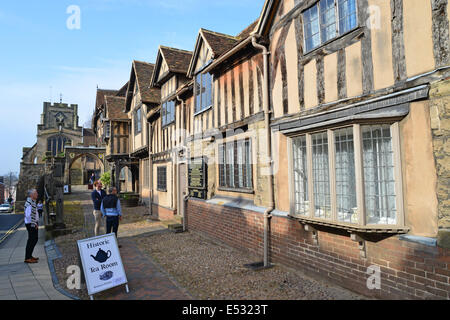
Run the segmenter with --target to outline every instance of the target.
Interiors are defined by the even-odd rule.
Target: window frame
[[[161,104],[161,120],[162,128],[166,127],[172,124],[176,121],[176,101],[172,99],[168,99]],[[167,120],[167,106],[170,104],[168,103],[173,104],[173,117],[168,123]]]
[[[334,0],[335,14],[335,19],[336,33],[334,37],[325,41],[322,41],[322,29],[320,4],[321,0],[319,0],[307,8],[303,10],[301,14],[302,18],[303,40],[304,54],[310,53],[327,44],[332,42],[341,37],[353,31],[358,28],[360,23],[359,18],[358,0],[355,0],[355,9],[356,23],[355,27],[351,28],[346,31],[341,33],[339,23],[340,25],[339,6],[339,0]],[[316,6],[317,6],[318,13],[319,33],[319,44],[315,47],[308,49],[307,42],[306,31],[305,12]]]
[[[157,169],[157,176],[156,174],[157,180],[157,191],[163,192],[167,192],[167,166],[158,166]],[[161,177],[162,172],[164,172],[164,177]],[[164,179],[164,183],[163,181]]]
[[[52,156],[57,156],[62,153],[65,153],[66,142],[72,144],[72,140],[65,136],[66,135],[56,134],[58,135],[54,135],[47,138],[47,152],[52,152]]]
[[[136,107],[135,113],[134,130],[135,135],[141,134],[142,132],[142,105],[137,108]]]
[[[205,112],[213,107],[214,103],[214,77],[212,74],[199,72],[194,77],[194,116],[196,116]],[[203,100],[203,95],[200,89],[200,93],[198,93],[198,85],[197,77],[200,77],[200,88],[201,88],[203,88],[203,78],[207,76],[208,75],[209,75],[211,80],[210,83],[210,89],[211,87],[210,96],[210,101],[211,101],[210,105],[204,107],[202,106]],[[200,96],[200,106],[201,106],[199,110],[197,110],[197,100]],[[206,89],[205,87],[205,91],[206,93]],[[208,85],[207,83],[206,86]]]
[[[403,202],[403,184],[399,130],[399,122],[374,121],[369,123],[354,123],[337,126],[329,128],[322,128],[311,131],[299,132],[288,136],[287,142],[288,146],[289,197],[290,201],[289,215],[294,218],[298,218],[307,222],[329,225],[346,228],[362,230],[380,230],[400,229],[405,228],[405,216]],[[367,223],[367,219],[365,203],[365,194],[363,159],[363,147],[362,126],[386,125],[390,126],[392,150],[393,154],[393,173],[395,189],[396,224],[371,224]],[[353,135],[355,171],[357,214],[358,219],[356,223],[342,221],[338,220],[337,205],[336,184],[335,131],[341,129],[351,127],[353,130]],[[320,218],[315,215],[314,204],[314,195],[312,151],[312,134],[327,132],[328,140],[329,171],[331,202],[331,219]],[[308,212],[304,215],[296,213],[294,169],[294,139],[302,136],[306,136],[306,151],[307,179],[309,208]]]
[[[228,140],[218,144],[218,190],[221,191],[246,193],[254,193],[254,175],[253,171],[254,167],[253,160],[253,149],[251,136],[245,138]],[[233,148],[233,164],[229,164],[226,162],[227,158],[228,146],[232,144]],[[245,159],[247,157],[251,164],[245,163],[239,164],[238,153],[239,155],[239,145],[242,149],[242,155]],[[239,166],[243,167],[242,171],[244,172],[244,166],[245,168],[245,175],[243,174],[241,178],[244,185],[250,183],[249,186],[240,187],[239,184],[240,177],[239,176]],[[229,184],[230,180],[227,172],[228,170],[228,166],[232,166],[233,170],[233,185]],[[249,149],[247,156],[245,151],[247,144]]]

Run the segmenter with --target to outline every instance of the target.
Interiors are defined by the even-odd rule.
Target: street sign
[[[129,292],[127,279],[120,254],[115,233],[109,234],[87,239],[77,241],[88,292],[89,296],[93,299],[93,295],[100,292],[125,284],[127,293]]]

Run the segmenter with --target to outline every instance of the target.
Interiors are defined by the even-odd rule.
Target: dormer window
[[[199,113],[205,110],[210,108],[212,105],[212,83],[213,79],[211,74],[207,73],[204,74],[200,73],[195,77],[195,113]]]
[[[356,0],[320,0],[314,5],[302,13],[303,14],[305,41],[305,51],[308,52],[318,47],[322,44],[348,32],[349,31],[357,27],[357,13]]]

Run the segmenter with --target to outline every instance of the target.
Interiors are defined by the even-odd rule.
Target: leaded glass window
[[[339,221],[355,223],[358,221],[357,216],[356,180],[355,177],[355,162],[354,157],[355,155],[354,148],[353,127],[341,129],[334,131],[335,141],[335,158],[336,192],[337,216]]]
[[[312,134],[312,161],[314,190],[314,194],[315,216],[318,217],[327,219],[331,218],[330,188],[329,168],[328,149],[328,138],[326,132]]]
[[[396,202],[394,169],[391,130],[389,125],[379,125],[375,126],[362,126],[363,144],[363,159],[364,177],[365,199],[365,205],[367,220],[368,224],[396,224]]]
[[[295,213],[302,215],[308,215],[309,211],[308,177],[307,158],[306,136],[302,136],[294,139],[293,142],[294,151],[293,149],[294,165],[295,205]]]
[[[357,13],[356,0],[320,0],[314,5],[303,12],[303,17],[305,40],[305,51],[308,52],[316,48],[322,44],[357,27]]]
[[[245,139],[226,143],[219,146],[219,185],[224,188],[247,189],[253,189],[252,180],[252,168],[251,145],[250,139]]]

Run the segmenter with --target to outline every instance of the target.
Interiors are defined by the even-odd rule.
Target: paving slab
[[[32,255],[41,258],[37,264],[28,264],[24,263],[25,249],[28,236],[26,229],[22,224],[16,231],[0,244],[0,300],[65,300],[69,299],[54,288],[45,250],[45,231],[42,226],[39,230],[39,240]]]

